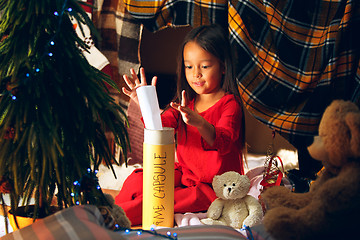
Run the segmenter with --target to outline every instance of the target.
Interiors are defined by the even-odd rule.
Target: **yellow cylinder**
[[[142,224],[142,228],[149,230],[152,225],[163,227],[174,227],[174,162],[175,156],[174,133],[174,128],[164,128],[161,130],[153,130],[145,129],[144,132],[143,157],[143,201]]]

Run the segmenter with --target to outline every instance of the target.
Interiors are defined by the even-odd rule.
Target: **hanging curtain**
[[[178,0],[149,1],[133,0],[124,0],[125,6],[130,15],[148,29],[154,32],[169,26],[183,26],[190,25],[195,27],[204,24],[218,23],[228,28],[230,41],[234,50],[236,71],[239,88],[246,109],[260,121],[285,137],[288,141],[296,146],[310,140],[317,132],[318,125],[322,114],[327,105],[334,99],[345,99],[360,104],[360,86],[359,49],[360,3],[356,0],[262,0],[235,0],[231,1],[217,0],[194,1]]]

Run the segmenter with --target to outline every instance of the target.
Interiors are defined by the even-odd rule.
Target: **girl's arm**
[[[197,127],[198,130],[203,139],[211,146],[213,146],[215,139],[216,136],[215,131],[215,127],[204,119],[204,118],[199,115],[203,120],[203,123],[198,126]]]
[[[197,113],[193,111],[188,107],[187,106],[187,101],[185,95],[185,90],[183,90],[182,93],[181,104],[179,104],[172,102],[170,104],[171,107],[179,111],[181,115],[184,122],[189,125],[196,127],[198,130],[203,139],[211,146],[214,144],[215,138],[216,136],[215,131],[215,127],[207,121],[200,115]]]
[[[215,149],[219,151],[223,154],[228,153],[233,150],[232,146],[235,141],[242,141],[241,130],[243,126],[243,120],[242,122],[243,114],[242,109],[240,104],[235,98],[230,95],[222,102],[221,107],[216,109],[217,113],[214,112],[213,114],[217,114],[221,117],[214,123],[209,121],[214,124],[216,137],[214,142],[212,146],[207,146],[207,142],[203,140],[203,147],[208,150]]]

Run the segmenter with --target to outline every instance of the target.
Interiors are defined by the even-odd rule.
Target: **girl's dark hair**
[[[196,94],[192,88],[191,88],[186,79],[183,54],[185,45],[189,42],[195,42],[206,51],[210,53],[219,59],[225,70],[221,84],[222,89],[226,92],[239,96],[237,85],[235,79],[233,64],[233,59],[230,46],[228,34],[221,25],[214,24],[212,25],[203,25],[193,29],[187,34],[181,46],[180,51],[178,55],[177,78],[177,90],[176,99],[181,99],[181,91],[185,90],[187,95],[186,96],[188,100],[192,100],[195,98]]]

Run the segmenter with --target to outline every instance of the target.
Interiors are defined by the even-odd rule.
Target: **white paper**
[[[160,110],[157,95],[155,86],[149,85],[145,86],[142,86],[136,89],[138,99],[145,126],[146,129],[155,130],[162,130],[162,124],[160,114]]]

